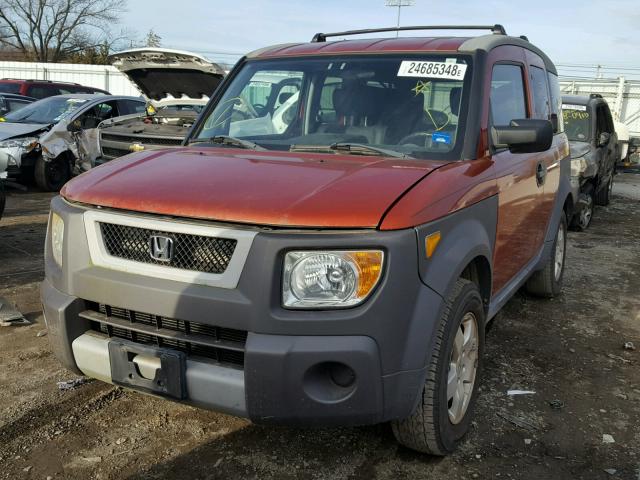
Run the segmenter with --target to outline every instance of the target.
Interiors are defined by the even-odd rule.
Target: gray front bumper
[[[86,209],[55,198],[51,208],[65,220],[64,268],[58,267],[53,260],[49,240],[45,250],[46,278],[42,286],[42,299],[54,352],[67,367],[109,381],[103,346],[93,334],[85,338],[92,325],[81,314],[90,302],[101,303],[135,311],[248,332],[244,355],[244,369],[224,366],[190,357],[187,374],[187,403],[248,417],[255,422],[313,425],[371,424],[408,416],[420,397],[443,303],[440,296],[421,282],[417,269],[416,233],[412,230],[389,232],[284,232],[261,231],[257,234],[236,288],[219,288],[139,275],[97,266],[91,262],[83,218]],[[346,248],[384,248],[388,262],[379,285],[369,300],[359,307],[328,311],[295,311],[283,309],[280,303],[282,258],[288,249]],[[348,390],[335,388],[325,366],[337,364],[346,365],[355,373],[356,382]],[[101,367],[92,367],[78,355],[79,349],[89,342]]]

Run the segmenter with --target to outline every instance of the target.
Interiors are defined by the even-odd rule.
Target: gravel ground
[[[369,479],[373,478],[452,479],[493,478],[520,479],[640,479],[640,226],[640,175],[618,175],[612,205],[597,209],[589,231],[570,234],[564,294],[549,302],[518,293],[491,325],[487,338],[487,359],[475,423],[458,452],[444,459],[420,455],[396,445],[388,426],[312,430],[255,426],[244,420],[168,402],[94,381],[61,393],[55,382],[76,377],[61,367],[51,353],[42,323],[0,328],[0,478],[13,479],[223,479],[242,478]],[[31,321],[42,321],[37,286],[43,275],[42,252],[50,194],[11,192],[6,217],[0,223],[0,296],[12,301]],[[536,394],[511,397],[506,395],[508,389],[533,390]],[[634,342],[636,350],[624,350],[623,343]],[[610,435],[615,443],[603,443],[603,435]]]

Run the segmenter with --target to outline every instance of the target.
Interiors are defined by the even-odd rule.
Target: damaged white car
[[[83,94],[71,94],[46,98],[33,103],[17,111],[7,114],[0,126],[0,172],[12,179],[27,183],[33,179],[40,188],[47,191],[57,191],[73,176],[89,169],[99,152],[97,129],[98,125],[105,120],[123,115],[131,114],[145,109],[145,101],[140,98],[120,96]]]
[[[222,80],[225,72],[220,66],[198,55],[188,52],[158,48],[132,49],[109,56],[110,61],[137,86],[148,103],[148,107],[139,114],[107,121],[100,126],[100,141],[102,156],[96,159],[98,164],[132,152],[181,145],[188,131]]]

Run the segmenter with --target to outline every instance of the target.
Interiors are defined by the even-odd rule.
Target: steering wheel
[[[239,103],[245,107],[251,117],[255,118],[260,117],[258,113],[255,109],[243,96],[240,95],[234,98],[234,102],[236,105],[235,101],[239,99]],[[251,118],[248,115],[247,118]],[[245,113],[247,112],[243,112],[241,113]]]
[[[264,110],[266,109],[266,105],[262,104],[254,104],[256,105],[252,105],[253,110],[255,111],[257,116],[263,116]]]
[[[432,135],[432,132],[421,131],[419,132],[415,132],[408,135],[404,137],[398,141],[398,145],[402,145],[411,144],[427,148],[427,143],[430,139]]]
[[[449,124],[451,120],[449,114],[443,111],[439,110],[431,109],[427,109],[425,112],[425,116],[428,122],[432,124],[435,130],[439,130]]]

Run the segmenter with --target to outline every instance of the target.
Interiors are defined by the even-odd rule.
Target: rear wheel
[[[477,286],[473,282],[463,279],[458,279],[453,290],[446,303],[443,315],[437,330],[434,349],[428,365],[427,378],[416,410],[408,418],[392,421],[392,429],[398,442],[414,450],[435,455],[445,455],[452,452],[468,430],[476,401],[481,370],[484,339],[485,314],[480,293]]]
[[[551,298],[560,294],[561,290],[564,271],[566,251],[567,224],[565,215],[563,212],[558,226],[552,249],[543,269],[535,272],[529,279],[526,284],[526,288],[528,292],[541,297]]]
[[[42,156],[38,157],[36,161],[34,175],[37,186],[45,191],[59,191],[62,187],[70,178],[70,168],[69,163],[65,155],[61,155],[53,159],[46,162]]]
[[[590,224],[593,216],[594,208],[594,202],[592,193],[591,189],[581,194],[581,199],[583,202],[583,206],[581,210],[574,216],[571,222],[571,226],[572,230],[580,231],[584,231]]]

